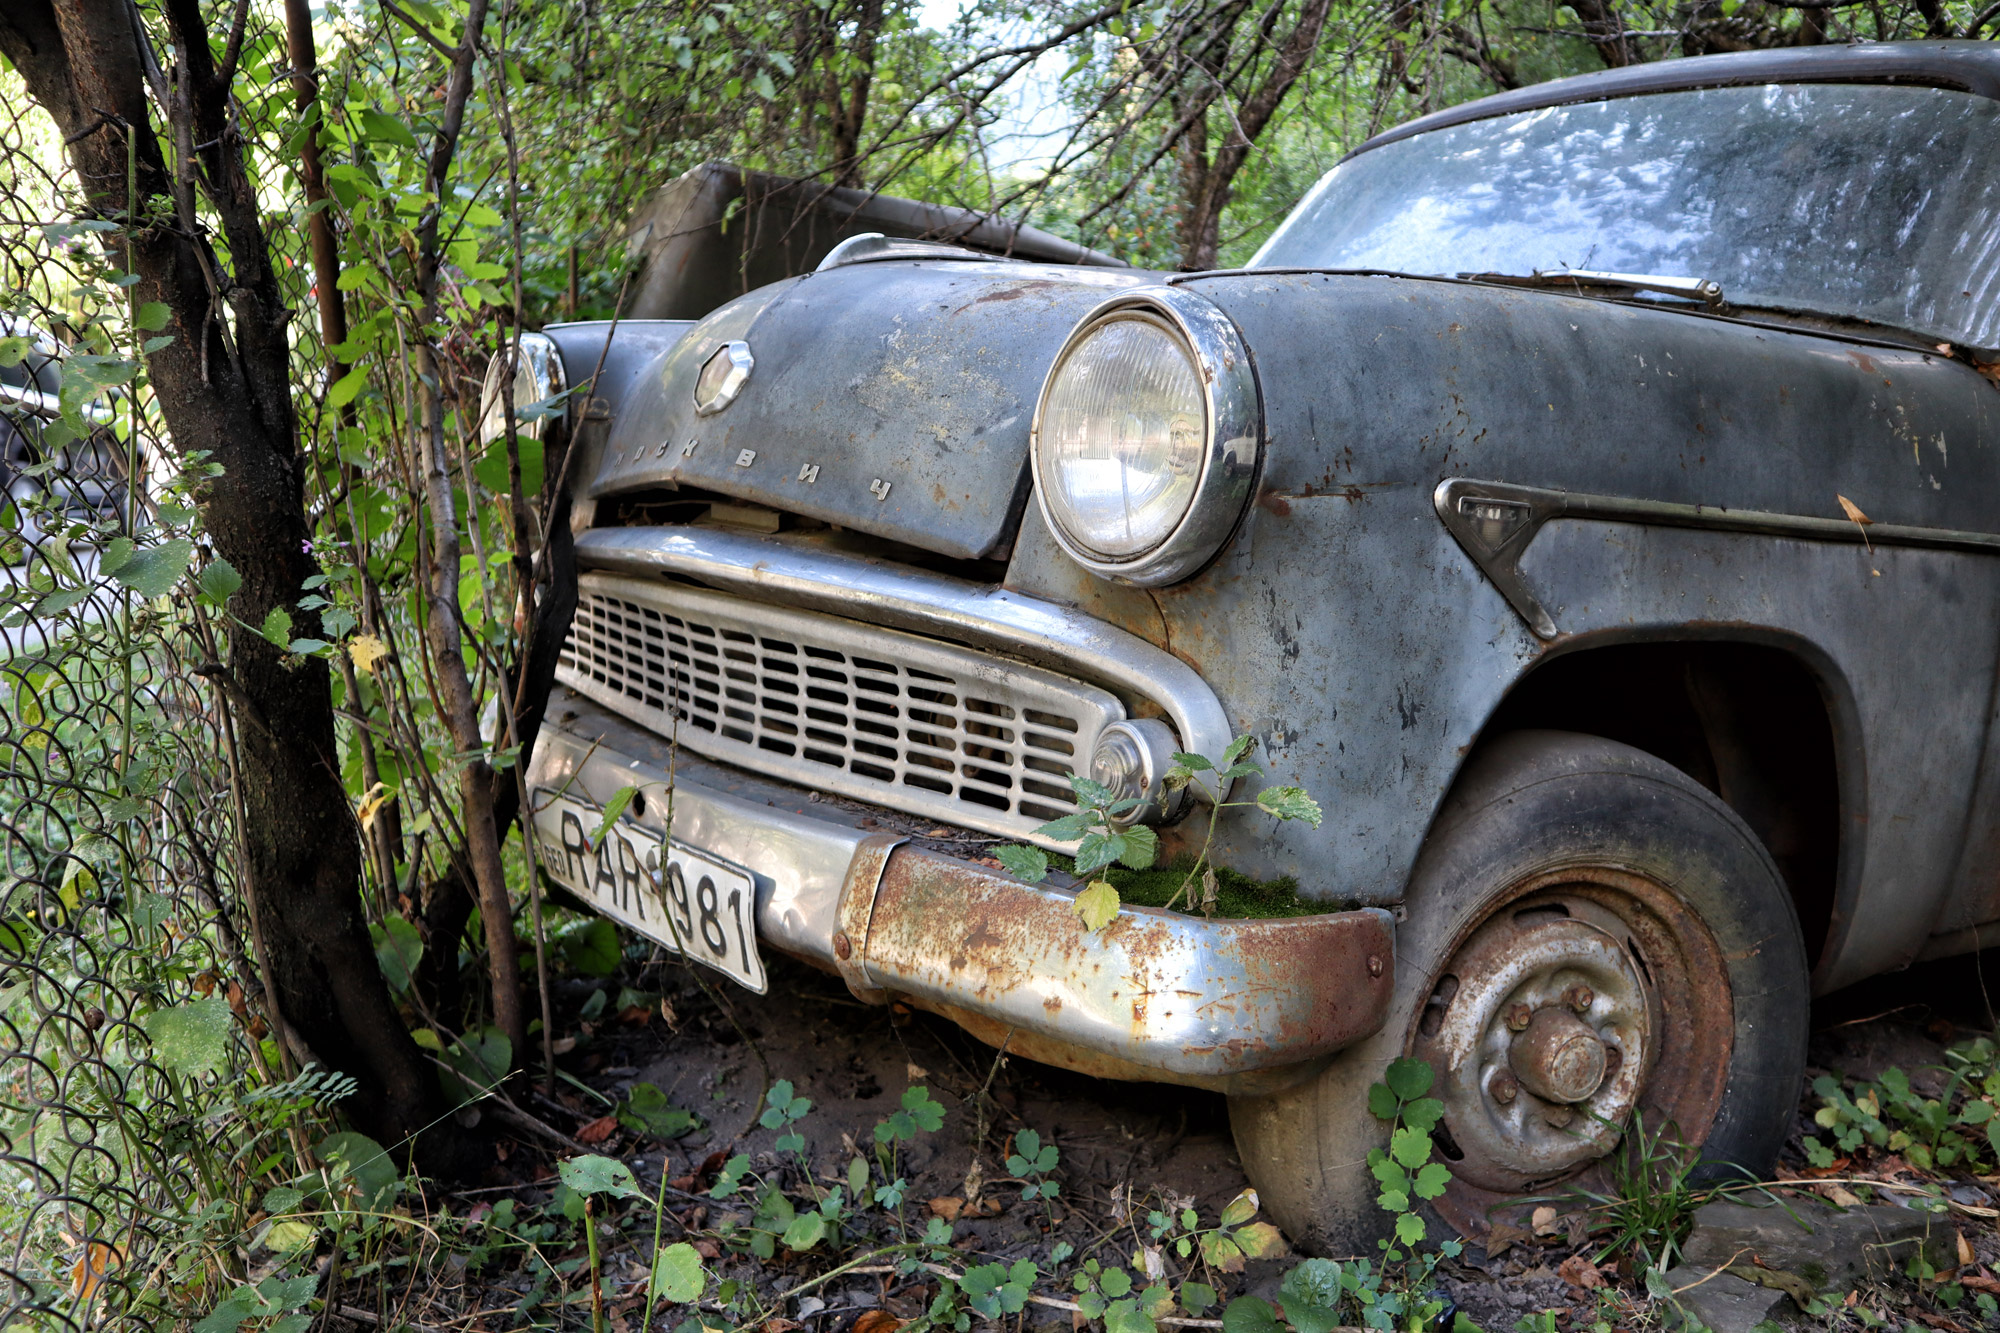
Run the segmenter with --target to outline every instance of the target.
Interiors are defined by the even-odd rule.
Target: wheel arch
[[[1623,742],[1669,763],[1719,796],[1756,832],[1782,871],[1797,909],[1816,983],[1840,952],[1858,888],[1866,849],[1866,760],[1851,685],[1830,656],[1799,635],[1732,626],[1687,626],[1667,630],[1579,635],[1552,644],[1509,688],[1467,749],[1467,760],[1500,735],[1529,727],[1574,731]]]

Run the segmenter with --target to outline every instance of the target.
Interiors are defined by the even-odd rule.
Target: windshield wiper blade
[[[1494,273],[1463,273],[1456,275],[1462,279],[1524,285],[1619,287],[1631,291],[1649,291],[1703,301],[1711,309],[1724,305],[1722,287],[1713,280],[1663,275],[1636,274],[1568,268],[1535,269],[1531,276]]]

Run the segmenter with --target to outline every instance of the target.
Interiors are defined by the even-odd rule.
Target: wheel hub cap
[[[1608,912],[1601,922],[1589,903],[1562,908],[1521,904],[1490,917],[1457,950],[1436,986],[1417,1044],[1440,1072],[1437,1094],[1446,1104],[1444,1124],[1463,1155],[1452,1171],[1487,1189],[1519,1190],[1563,1175],[1613,1148],[1640,1096],[1656,1045],[1656,1007],[1646,974],[1621,941],[1627,936]]]
[[[1566,1008],[1545,1007],[1535,1011],[1527,1028],[1514,1038],[1509,1048],[1508,1063],[1520,1086],[1539,1098],[1556,1103],[1578,1103],[1588,1098],[1600,1087],[1608,1068],[1608,1050],[1595,1030]]]

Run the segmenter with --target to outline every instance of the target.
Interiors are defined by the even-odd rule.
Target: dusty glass
[[[1688,91],[1541,109],[1421,133],[1351,157],[1327,174],[1258,253],[1255,266],[1372,269],[1428,275],[1492,272],[1518,275],[1564,267],[1716,280],[1730,303],[1866,319],[1979,348],[2000,347],[2000,169],[1991,147],[2000,141],[2000,103],[1970,94],[1911,87],[1817,84]]]

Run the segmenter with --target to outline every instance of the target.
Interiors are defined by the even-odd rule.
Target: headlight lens
[[[525,332],[520,335],[513,366],[512,385],[506,384],[509,358],[497,355],[490,360],[483,387],[479,435],[481,443],[490,442],[505,435],[505,403],[503,385],[509,393],[516,415],[516,432],[518,438],[540,439],[566,417],[567,407],[549,402],[566,388],[562,358],[553,340],[541,333]]]
[[[1073,347],[1051,377],[1044,400],[1037,443],[1040,483],[1050,517],[1068,539],[1107,561],[1128,561],[1162,545],[1186,516],[1199,488],[1208,429],[1206,397],[1190,353],[1181,338],[1161,321],[1135,311],[1108,319]]]

